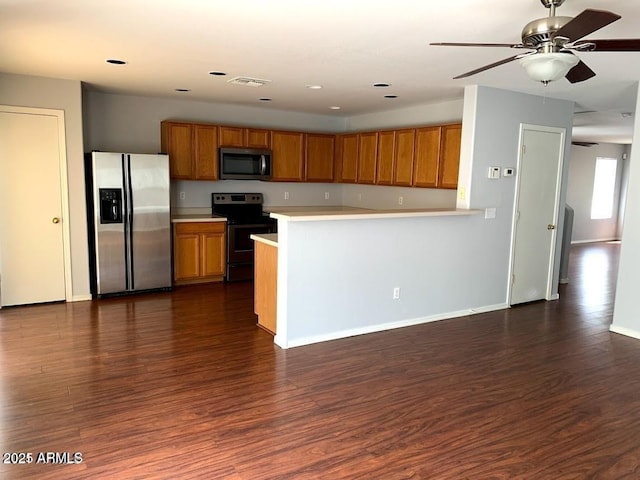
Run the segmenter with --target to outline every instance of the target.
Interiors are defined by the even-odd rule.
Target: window
[[[617,163],[617,159],[610,158],[596,157],[596,163],[591,211],[591,219],[607,219],[611,218],[613,214],[613,210]]]

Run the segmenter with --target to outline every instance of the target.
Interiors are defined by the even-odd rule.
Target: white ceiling
[[[214,101],[328,115],[345,116],[461,98],[465,84],[485,85],[576,101],[576,111],[596,111],[577,115],[574,139],[630,144],[634,115],[622,119],[622,112],[634,112],[640,69],[640,53],[580,53],[581,58],[598,74],[595,78],[573,86],[563,79],[546,87],[527,78],[517,61],[462,80],[452,80],[453,76],[518,53],[508,48],[429,47],[430,42],[477,42],[520,43],[520,32],[528,21],[548,15],[540,0],[455,0],[439,1],[413,0],[326,0],[316,2],[297,0],[0,0],[0,72],[82,80],[93,90]],[[635,38],[640,36],[640,0],[566,0],[557,15],[574,16],[586,8],[605,9],[621,14],[623,18],[586,38]],[[230,84],[226,81],[238,75],[270,80],[270,84],[255,88]],[[108,58],[126,59],[127,65],[116,66],[105,63]],[[390,83],[388,88],[373,88],[376,82]],[[227,76],[210,76],[209,71],[227,72]],[[319,90],[306,89],[306,85],[323,85]],[[174,92],[177,87],[191,89],[186,93]],[[386,94],[398,95],[395,99],[383,98]]]

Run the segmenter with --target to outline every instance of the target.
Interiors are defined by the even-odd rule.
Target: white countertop
[[[271,234],[251,234],[250,237],[253,240],[259,242],[276,247],[278,247],[278,233],[273,233]]]
[[[171,220],[172,223],[197,222],[226,222],[228,218],[217,216],[197,214],[186,214],[184,215],[172,215]]]
[[[301,207],[295,208],[279,207],[270,210],[270,217],[278,219],[287,220],[292,222],[311,221],[340,220],[374,219],[393,218],[405,218],[455,216],[470,216],[483,214],[485,210],[463,209],[448,209],[444,208],[436,209],[387,209],[381,210],[346,207],[343,209],[328,209],[325,207]]]

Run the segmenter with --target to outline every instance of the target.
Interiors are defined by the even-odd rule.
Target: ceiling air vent
[[[272,82],[269,80],[252,78],[248,77],[235,77],[228,80],[227,82],[233,84],[242,85],[252,87],[259,87]]]

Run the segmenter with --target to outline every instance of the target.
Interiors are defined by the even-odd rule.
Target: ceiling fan
[[[561,6],[565,0],[540,0],[549,11],[549,16],[531,21],[523,28],[521,44],[481,43],[455,43],[443,42],[429,44],[436,46],[507,47],[517,49],[528,49],[532,51],[524,52],[454,77],[456,79],[468,77],[518,59],[530,77],[545,84],[565,76],[569,82],[574,83],[585,81],[597,75],[573,52],[587,52],[594,51],[603,52],[640,51],[640,39],[581,40],[586,36],[620,19],[620,15],[608,11],[589,9],[585,10],[576,17],[556,16],[556,8]]]

